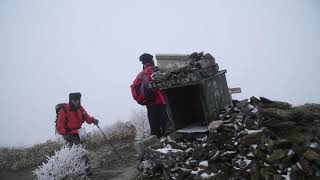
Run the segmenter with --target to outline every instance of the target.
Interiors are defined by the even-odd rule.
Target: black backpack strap
[[[72,130],[69,128],[68,127],[68,121],[69,121],[67,116],[67,112],[66,105],[63,105],[62,108],[63,112],[64,110],[65,115],[65,119],[64,124],[65,122],[65,128],[68,132]]]

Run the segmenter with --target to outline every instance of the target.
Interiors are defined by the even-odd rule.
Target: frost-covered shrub
[[[150,127],[148,119],[146,110],[142,108],[137,110],[132,111],[132,113],[130,117],[130,122],[135,126],[136,130],[136,140],[139,141],[143,140],[150,136]]]
[[[86,171],[88,167],[86,163],[86,159],[85,158],[88,154],[83,145],[74,145],[70,147],[68,145],[64,145],[59,151],[55,151],[55,153],[52,157],[47,156],[47,161],[48,162],[44,163],[35,170],[33,172],[39,180],[59,180],[67,177],[72,178],[74,178],[85,179]]]

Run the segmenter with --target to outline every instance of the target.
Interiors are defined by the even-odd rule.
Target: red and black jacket
[[[58,114],[57,126],[57,130],[60,135],[73,134],[78,134],[78,129],[81,128],[83,122],[88,122],[86,123],[91,124],[93,121],[93,117],[90,116],[81,105],[77,110],[73,111],[72,111],[70,106],[68,103],[63,109],[62,107]]]

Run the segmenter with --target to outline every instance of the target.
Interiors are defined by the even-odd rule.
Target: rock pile
[[[201,75],[207,77],[213,75],[219,71],[219,67],[215,60],[215,58],[209,53],[204,54],[204,52],[193,52],[192,54],[188,55],[188,59],[186,64],[185,65],[180,67],[174,63],[170,64],[170,66],[166,68],[165,72],[158,72],[154,74],[151,76],[153,80],[157,81],[161,81],[171,79],[175,79],[184,78],[192,73],[196,71],[200,71]]]
[[[159,177],[165,179],[233,179],[272,180],[291,179],[295,180],[306,179],[320,179],[320,173],[320,108],[315,108],[310,105],[310,108],[300,107],[293,107],[289,104],[284,102],[272,101],[262,97],[258,99],[253,96],[250,100],[236,101],[233,102],[234,106],[228,107],[219,115],[219,119],[210,123],[208,134],[203,134],[203,138],[191,138],[194,136],[179,134],[171,135],[161,139],[161,143],[157,143],[147,148],[141,156],[138,162],[138,167],[141,172],[144,179],[151,179]]]

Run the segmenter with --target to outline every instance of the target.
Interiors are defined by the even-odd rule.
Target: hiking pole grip
[[[95,124],[103,135],[105,139],[111,146],[114,152],[119,156],[120,160],[123,160],[121,156],[117,151],[111,142],[104,133],[101,129],[98,124]]]

